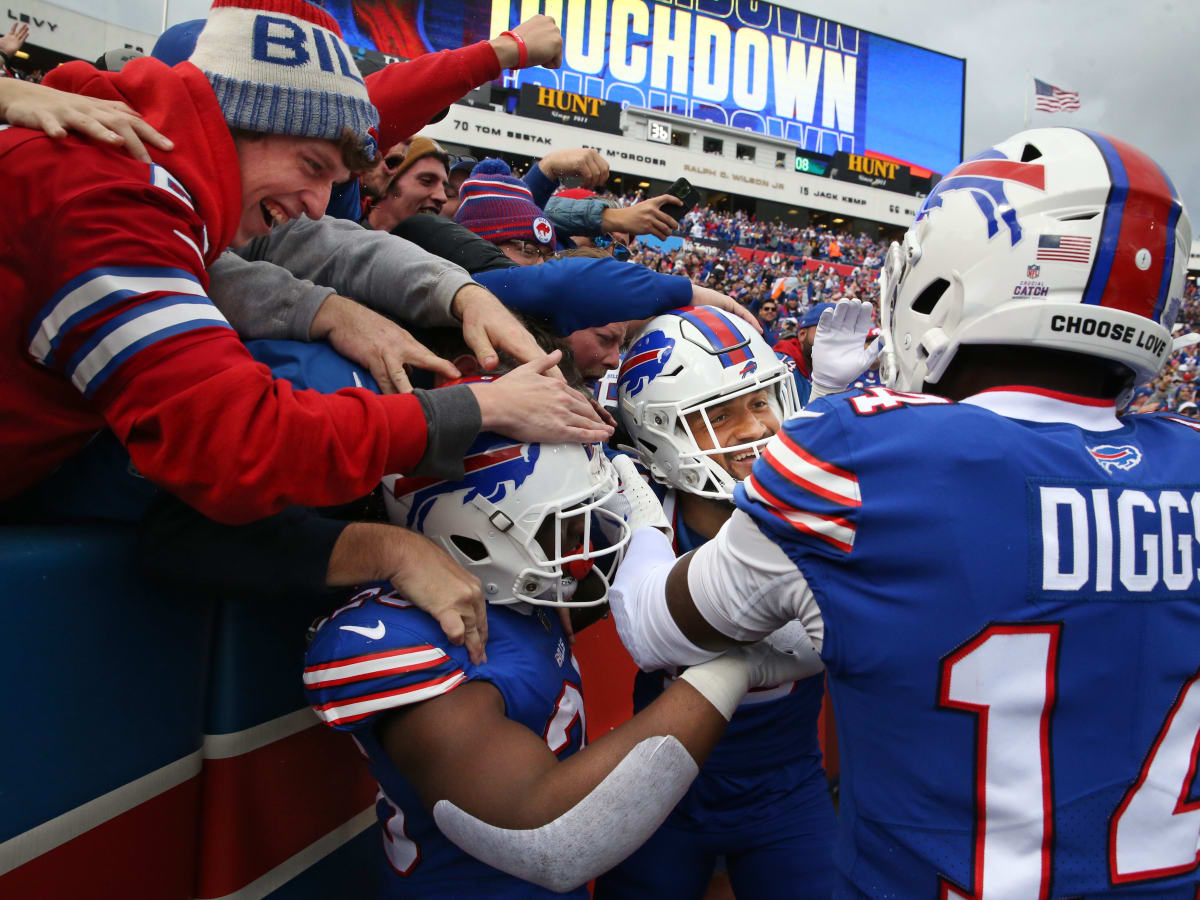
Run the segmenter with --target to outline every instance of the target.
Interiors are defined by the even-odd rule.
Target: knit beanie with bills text
[[[303,0],[215,0],[189,61],[205,72],[229,126],[254,132],[339,140],[346,129],[357,136],[368,155],[374,156],[375,142],[372,132],[379,119],[336,21],[325,11]]]

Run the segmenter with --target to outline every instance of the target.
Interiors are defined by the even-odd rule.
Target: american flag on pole
[[[1076,110],[1080,108],[1079,96],[1078,92],[1063,90],[1055,86],[1035,78],[1035,109],[1039,111],[1051,112]]]

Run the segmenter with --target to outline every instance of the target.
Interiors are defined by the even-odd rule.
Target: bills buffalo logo
[[[1093,447],[1086,447],[1089,453],[1097,463],[1106,473],[1111,474],[1115,470],[1130,470],[1139,465],[1143,457],[1142,453],[1139,448],[1131,445],[1100,445]]]
[[[1040,273],[1040,265],[1029,265],[1027,268],[1027,277],[1030,279],[1035,279],[1039,277]]]
[[[1014,247],[1022,238],[1022,229],[1007,193],[1008,186],[1015,182],[1040,191],[1045,191],[1045,173],[1043,164],[1007,160],[999,151],[989,150],[961,164],[934,187],[917,213],[916,221],[923,219],[933,208],[941,208],[947,194],[958,191],[967,191],[986,220],[988,239],[996,237],[1002,225],[1007,229],[1010,243]]]
[[[757,370],[757,361],[751,360],[745,364],[739,372],[739,377],[745,378]]]
[[[554,235],[554,230],[549,220],[544,217],[539,216],[534,219],[532,223],[532,229],[535,237],[541,244],[548,244],[552,242]]]
[[[664,370],[669,360],[675,344],[674,339],[667,336],[665,332],[656,330],[643,336],[628,351],[620,368],[618,378],[618,387],[626,391],[629,396],[636,396],[656,377]]]
[[[504,499],[510,490],[519,489],[533,472],[540,455],[540,445],[515,443],[504,440],[496,444],[496,435],[484,435],[473,444],[464,460],[465,477],[459,481],[445,481],[428,478],[410,477],[398,478],[391,488],[397,500],[411,496],[405,523],[407,527],[420,530],[428,513],[438,496],[468,488],[462,500],[464,506],[479,496],[495,504]]]

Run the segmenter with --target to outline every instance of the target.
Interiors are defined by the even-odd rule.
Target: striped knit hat
[[[531,192],[524,182],[512,175],[510,168],[501,159],[489,158],[480,162],[459,189],[460,204],[454,220],[486,240],[497,244],[512,240],[530,241],[536,245],[552,245],[555,239],[554,228],[539,206],[534,203]]]
[[[374,156],[375,140],[370,132],[378,125],[378,116],[335,20],[327,12],[303,0],[215,0],[189,60],[207,75],[229,127],[256,132],[338,140],[345,129],[358,136],[368,156]]]

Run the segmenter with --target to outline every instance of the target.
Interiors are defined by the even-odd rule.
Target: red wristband
[[[518,49],[518,64],[516,68],[526,68],[528,59],[528,51],[526,43],[520,35],[510,30],[506,30],[499,36],[508,36],[516,42]]]

